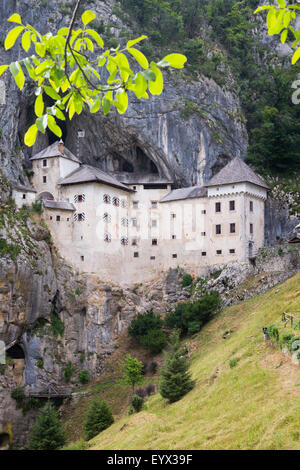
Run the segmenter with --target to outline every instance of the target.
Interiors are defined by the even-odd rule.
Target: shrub
[[[135,394],[144,399],[147,395],[147,393],[146,389],[142,388],[138,388],[137,390],[136,388]]]
[[[148,349],[152,352],[150,353],[156,354],[160,353],[164,348],[166,344],[166,336],[164,332],[160,329],[153,329],[148,331],[148,333],[140,338],[140,343],[143,348]]]
[[[145,389],[148,396],[149,396],[154,393],[155,393],[155,386],[152,384],[148,384],[150,385],[147,385],[146,389]]]
[[[229,364],[230,368],[234,368],[237,364],[238,363],[238,359],[234,358],[229,360]]]
[[[39,361],[38,359],[36,363],[37,367],[38,367],[42,369],[44,364],[42,359],[39,359]]]
[[[29,439],[28,450],[55,450],[60,448],[64,445],[66,441],[59,418],[58,413],[50,404],[47,404],[37,420],[37,425],[33,427],[33,429]]]
[[[73,369],[71,361],[69,361],[66,366],[64,370],[64,377],[66,383],[70,382],[73,373]]]
[[[211,314],[220,306],[221,302],[219,293],[216,291],[211,291],[211,292],[203,296],[198,300],[194,302],[182,303],[177,305],[173,311],[166,315],[165,320],[166,327],[180,329],[183,335],[189,334],[193,334],[200,330],[202,327],[208,320]]]
[[[152,309],[145,312],[147,313],[141,314],[139,313],[131,322],[128,331],[129,335],[134,338],[140,337],[146,335],[149,331],[154,329],[156,330],[161,328],[163,324],[160,314],[155,315]]]
[[[280,341],[279,340],[279,333],[278,328],[274,325],[270,325],[267,329],[267,333],[268,333],[270,338],[276,342]]]
[[[137,412],[141,411],[144,402],[143,398],[135,394],[134,394],[131,399],[131,404],[135,411]]]
[[[43,210],[42,201],[36,201],[32,203],[32,208],[33,212],[40,214],[41,214]]]
[[[17,403],[17,408],[21,408],[23,404],[26,397],[24,388],[19,386],[12,390],[11,395],[11,396]]]
[[[80,371],[79,378],[81,384],[87,384],[90,380],[90,375],[88,370],[84,369],[85,370]]]
[[[144,379],[142,375],[142,367],[143,367],[142,363],[135,358],[130,355],[131,354],[126,354],[125,359],[125,361],[122,366],[123,368],[124,376],[123,374],[123,379],[124,383],[131,385],[134,392],[134,387],[140,383],[142,383]]]
[[[114,421],[114,419],[110,408],[104,400],[99,401],[97,398],[92,403],[87,413],[84,425],[86,440],[90,440],[102,431],[108,428]]]
[[[154,362],[151,362],[149,366],[149,370],[151,374],[155,374],[157,370],[158,365],[157,362],[153,361]]]
[[[185,273],[182,278],[181,285],[181,287],[186,287],[192,285],[193,281],[193,277],[189,274]]]

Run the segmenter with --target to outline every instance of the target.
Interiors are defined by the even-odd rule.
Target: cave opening
[[[0,433],[0,450],[7,449],[9,448],[10,441],[10,437],[9,434],[4,432],[5,433]]]
[[[150,173],[159,174],[158,169],[156,165],[146,154],[139,146],[136,146],[136,156],[137,170],[140,172],[146,173]]]
[[[16,344],[14,345],[6,351],[6,355],[12,359],[25,359],[25,355],[23,350],[21,346],[18,344]]]

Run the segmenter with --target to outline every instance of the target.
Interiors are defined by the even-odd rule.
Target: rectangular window
[[[81,256],[81,261],[84,261],[84,256]]]
[[[157,227],[157,220],[152,220],[152,227]]]
[[[80,221],[84,221],[85,219],[85,213],[79,213],[77,217],[77,220]]]
[[[22,198],[25,199],[26,199],[26,194],[23,194]]]
[[[56,217],[56,221],[60,221],[60,215],[57,215]]]
[[[138,209],[138,201],[133,201],[133,209]]]
[[[83,195],[78,195],[77,202],[78,200],[78,204],[79,203],[83,202]]]
[[[234,223],[230,223],[230,233],[235,233],[236,231],[236,224]]]
[[[235,249],[230,249],[229,252],[230,254],[234,254],[235,253]]]
[[[137,246],[137,239],[132,239],[132,244],[131,242],[132,246]]]
[[[201,236],[206,236],[206,232],[201,232]]]
[[[150,256],[150,260],[155,260],[155,256]]]
[[[235,209],[235,201],[229,201],[229,207],[230,211],[234,211]]]
[[[177,254],[172,254],[172,258],[177,258]]]
[[[52,220],[52,216],[50,216],[50,220]]]
[[[132,219],[132,225],[133,227],[137,227],[137,219],[133,218],[135,219]]]
[[[47,167],[47,159],[44,159],[43,162],[43,167]]]
[[[134,252],[134,255],[132,255],[136,258],[140,257],[139,256],[139,252]]]
[[[173,240],[176,239],[176,235],[172,235],[172,238]]]
[[[151,203],[151,207],[154,209],[158,208],[157,207],[157,201],[152,201]]]
[[[201,213],[202,214],[206,214],[206,210],[202,210]]]
[[[171,218],[174,219],[176,218],[176,214],[175,213],[171,213]]]
[[[217,224],[215,227],[215,231],[217,235],[220,234],[221,234],[221,224]]]
[[[201,253],[203,255],[201,256],[206,256],[207,254],[205,251]]]
[[[46,183],[47,181],[47,177],[45,176],[43,176],[43,183]]]
[[[216,250],[216,254],[219,255],[223,254],[222,253],[222,250]]]
[[[215,212],[221,212],[221,202],[216,202],[215,205]]]
[[[152,239],[152,244],[153,246],[157,246],[158,245],[158,241],[155,237],[155,239]]]
[[[253,212],[253,201],[250,201],[250,211]]]
[[[250,234],[253,234],[253,225],[254,224],[250,223]]]

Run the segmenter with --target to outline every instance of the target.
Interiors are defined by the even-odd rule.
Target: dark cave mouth
[[[24,352],[22,348],[19,344],[15,344],[6,351],[6,354],[9,358],[14,359],[24,359],[25,361],[25,356]]]

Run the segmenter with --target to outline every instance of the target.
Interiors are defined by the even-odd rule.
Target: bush
[[[26,397],[24,388],[19,386],[12,390],[11,395],[11,396],[17,403],[17,408],[22,408],[22,406]]]
[[[238,363],[238,359],[232,358],[234,359],[230,359],[229,364],[230,368],[234,368],[237,364]]]
[[[153,361],[154,362],[151,362],[149,366],[149,370],[151,374],[155,374],[157,370],[158,365],[157,362]]]
[[[66,366],[64,370],[64,377],[66,383],[70,382],[73,372],[73,370],[72,363],[69,361]]]
[[[220,307],[221,302],[219,293],[215,291],[212,291],[194,302],[182,303],[176,306],[175,310],[166,315],[165,320],[166,327],[180,329],[183,335],[189,334],[193,334],[199,331],[208,320],[210,316],[216,309]]]
[[[41,214],[43,210],[42,201],[37,201],[32,203],[32,208],[33,212],[40,214]]]
[[[166,344],[166,336],[164,332],[160,329],[155,329],[148,331],[148,333],[140,338],[140,343],[143,348],[148,349],[152,352],[150,353],[156,354],[160,353],[164,348]]]
[[[145,389],[148,396],[149,396],[154,393],[155,393],[155,386],[153,384],[149,384],[146,388],[147,389]]]
[[[279,333],[278,329],[275,325],[271,325],[267,328],[267,332],[270,338],[276,342],[280,341],[279,340]]]
[[[135,411],[137,412],[141,411],[144,401],[144,399],[136,394],[132,396],[131,400],[131,404]]]
[[[90,440],[102,431],[108,428],[114,421],[114,419],[111,410],[107,404],[104,400],[99,401],[97,398],[92,403],[87,413],[84,425],[86,440]]]
[[[60,448],[64,445],[66,441],[59,418],[58,413],[50,404],[47,404],[41,414],[37,420],[37,425],[33,427],[33,430],[29,438],[29,442],[28,447],[29,450],[55,450]]]
[[[140,337],[146,335],[149,331],[154,329],[156,330],[161,328],[163,324],[160,314],[155,315],[152,309],[145,312],[147,313],[141,314],[139,313],[131,322],[128,331],[129,335],[134,338]]]
[[[79,378],[81,384],[87,384],[90,380],[90,375],[88,370],[84,369],[85,370],[80,371]]]
[[[181,287],[186,287],[192,285],[193,281],[193,277],[189,274],[185,273],[182,278],[181,285]]]
[[[135,394],[142,398],[143,399],[147,396],[147,392],[146,389],[142,388],[138,388],[137,390],[136,388]]]

